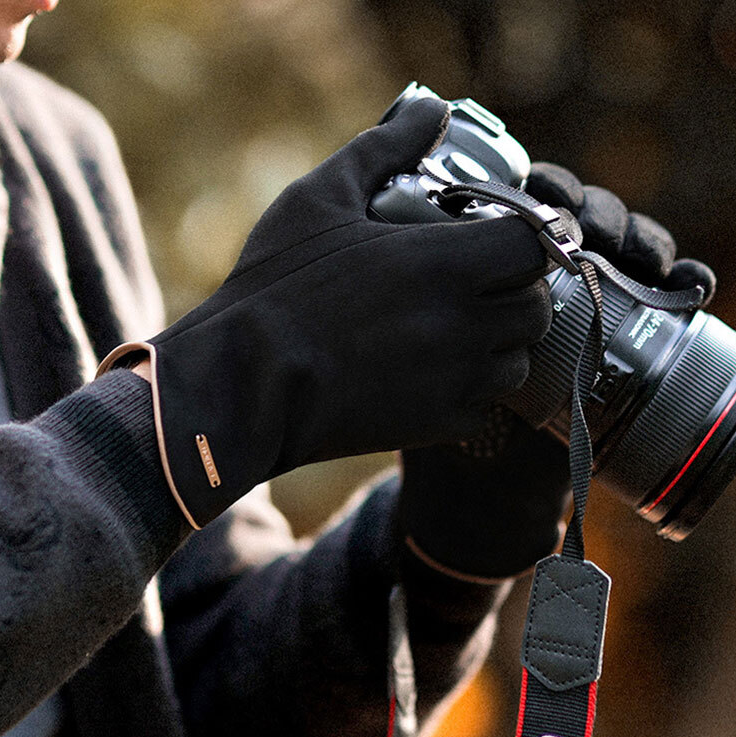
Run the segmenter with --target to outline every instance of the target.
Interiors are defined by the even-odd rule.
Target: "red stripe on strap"
[[[590,684],[588,699],[588,707],[585,731],[585,737],[592,737],[596,710],[597,688],[598,682],[594,682]]]
[[[515,737],[521,737],[523,732],[524,720],[526,705],[527,692],[528,672],[526,668],[523,667],[520,699],[517,726]]]
[[[395,718],[396,704],[396,697],[395,693],[392,693],[390,702],[389,711],[388,724],[387,737],[393,737],[394,729]]]

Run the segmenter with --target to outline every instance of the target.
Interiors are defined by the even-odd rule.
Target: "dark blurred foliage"
[[[548,159],[572,168],[584,181],[612,188],[633,208],[652,214],[676,234],[682,254],[707,260],[719,276],[719,295],[710,309],[736,326],[733,210],[736,199],[736,0],[703,3],[690,0],[589,2],[529,0],[228,0],[180,3],[173,0],[63,0],[60,9],[34,26],[26,59],[89,98],[105,112],[120,138],[172,318],[211,292],[226,273],[247,231],[280,189],[374,120],[410,79],[417,79],[447,97],[472,96],[498,114],[535,159]],[[659,540],[652,529],[600,488],[594,491],[588,523],[589,555],[611,573],[614,581],[597,735],[732,735],[736,718],[736,593],[736,575],[731,542],[736,530],[736,489],[732,489],[690,539],[679,546]],[[501,736],[513,733],[518,689],[518,652],[526,592],[522,582],[506,607],[492,660],[441,734]],[[358,479],[388,463],[383,455],[307,468],[276,484],[277,497],[301,532],[312,528]]]
[[[219,283],[261,212],[290,181],[309,170],[358,131],[370,124],[398,85],[373,71],[380,61],[369,39],[364,37],[348,3],[320,0],[302,4],[285,0],[221,0],[217,3],[164,0],[62,0],[57,11],[34,22],[25,59],[78,91],[100,107],[116,130],[143,214],[157,270],[165,288],[172,317],[195,305]]]

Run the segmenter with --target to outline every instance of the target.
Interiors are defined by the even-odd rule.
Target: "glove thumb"
[[[448,127],[450,114],[448,105],[443,100],[426,98],[412,103],[393,118],[360,134],[339,152],[348,160],[341,162],[351,168],[358,180],[358,186],[365,195],[369,196],[379,189],[390,177],[398,173],[412,173],[421,160],[440,143]]]

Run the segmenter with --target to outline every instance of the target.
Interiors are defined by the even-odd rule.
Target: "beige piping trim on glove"
[[[420,548],[411,536],[406,536],[405,541],[407,546],[415,556],[432,569],[452,578],[468,583],[483,585],[497,585],[507,581],[514,576],[503,578],[493,578],[464,573],[448,567],[433,559]]]
[[[163,430],[157,372],[157,357],[155,345],[145,342],[129,342],[121,345],[114,349],[100,364],[96,373],[96,379],[115,367],[115,363],[123,356],[134,351],[144,350],[149,354],[151,363],[151,383],[155,424],[158,447],[164,474],[170,489],[177,503],[188,522],[196,530],[200,530],[201,526],[196,523],[178,492],[172,476],[167,454]]]
[[[483,585],[497,585],[509,580],[520,578],[535,571],[536,564],[523,571],[504,578],[493,578],[464,573],[448,567],[435,560],[422,550],[411,536],[405,537],[405,543],[414,555],[431,568],[445,575],[461,581]],[[565,521],[559,521],[558,526],[558,541],[552,552],[557,553],[561,552],[566,525]]]

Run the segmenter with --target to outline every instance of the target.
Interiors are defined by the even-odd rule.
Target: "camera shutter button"
[[[488,171],[479,163],[465,154],[456,151],[451,153],[443,159],[442,163],[449,172],[461,182],[469,184],[475,182],[487,182],[491,179]]]

